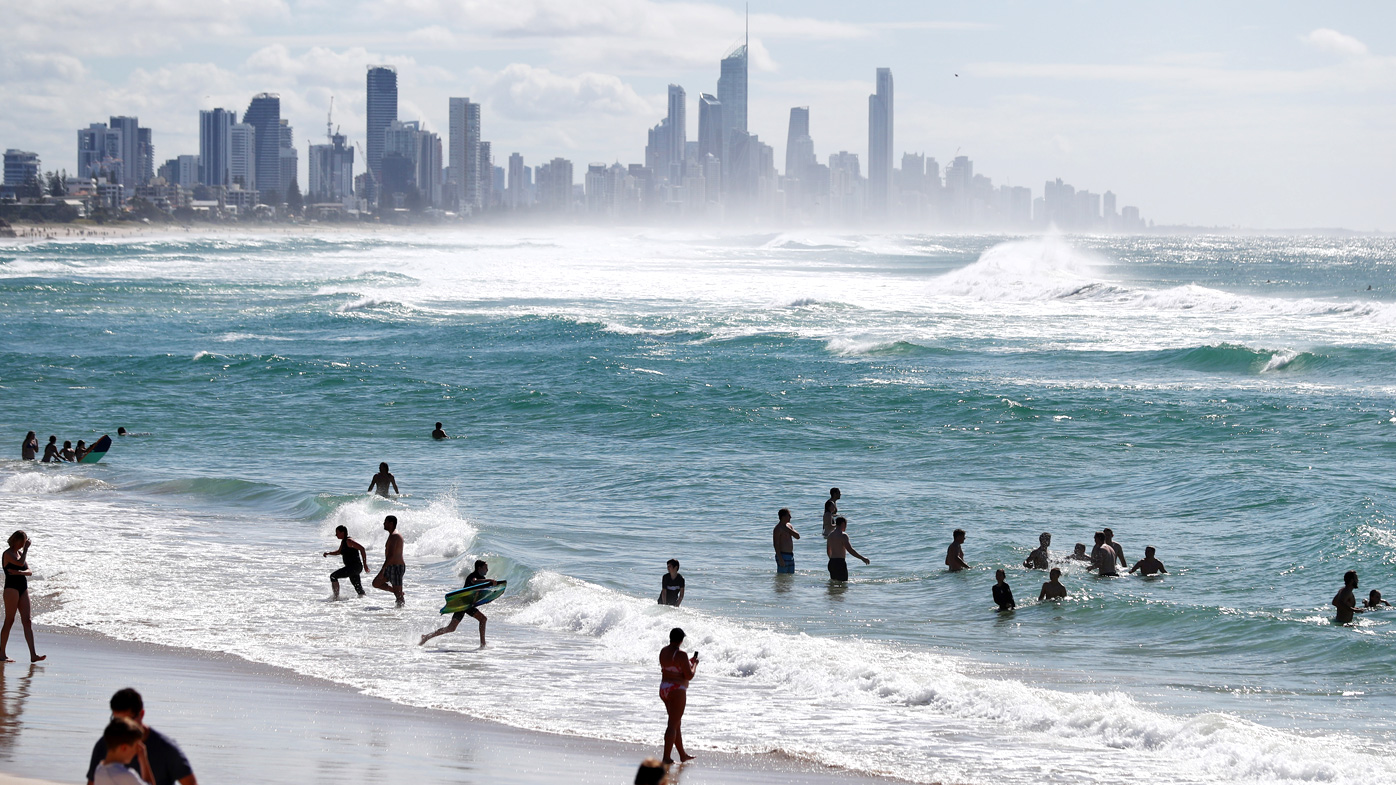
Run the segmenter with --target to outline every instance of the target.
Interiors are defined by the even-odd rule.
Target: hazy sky
[[[789,107],[808,104],[817,154],[854,151],[867,161],[867,101],[877,66],[892,67],[896,81],[896,151],[922,151],[944,163],[958,152],[973,158],[976,172],[1041,193],[1043,180],[1056,177],[1097,192],[1110,189],[1160,223],[1396,230],[1396,4],[1385,2],[877,2],[759,0],[751,4],[750,130],[772,145],[782,169]],[[743,36],[741,3],[612,0],[0,0],[0,146],[37,151],[46,168],[75,168],[75,130],[114,114],[137,115],[154,133],[158,161],[197,151],[197,110],[220,106],[244,111],[254,92],[277,92],[295,129],[304,172],[307,142],[323,140],[329,97],[335,96],[334,121],[354,140],[364,138],[364,66],[387,62],[399,68],[400,118],[445,131],[448,96],[467,96],[483,104],[484,139],[491,140],[497,165],[517,150],[530,165],[560,155],[575,162],[642,162],[645,131],[663,115],[665,84],[680,83],[689,93],[689,138],[696,138],[697,95],[715,90],[719,59]]]

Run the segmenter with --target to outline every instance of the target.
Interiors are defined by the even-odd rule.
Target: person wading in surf
[[[955,529],[952,534],[952,542],[947,551],[945,562],[949,572],[955,572],[971,569],[964,558],[962,545],[967,537],[963,529]]]
[[[1350,624],[1353,620],[1354,614],[1360,613],[1354,593],[1359,584],[1357,571],[1349,570],[1344,575],[1344,586],[1334,597],[1330,603],[1337,609],[1337,616],[1336,621],[1340,624]]]
[[[1048,557],[1048,548],[1051,541],[1051,534],[1045,532],[1039,535],[1039,548],[1032,550],[1023,563],[1024,567],[1032,569],[1048,569],[1049,564]]]
[[[687,754],[684,748],[681,729],[682,718],[686,707],[687,688],[696,671],[699,660],[697,651],[690,658],[679,648],[687,635],[682,629],[676,627],[670,631],[670,644],[662,649],[659,655],[659,662],[661,669],[660,697],[665,706],[668,718],[664,739],[663,763],[672,764],[671,752],[677,748],[680,761],[692,760],[694,756]]]
[[[335,532],[341,543],[337,550],[323,553],[322,557],[340,555],[344,566],[330,575],[334,599],[339,599],[339,580],[344,577],[349,580],[360,597],[366,595],[361,583],[360,573],[368,573],[367,556],[364,547],[349,537],[347,527],[341,525],[336,527]]]
[[[870,564],[870,559],[864,557],[853,548],[846,532],[847,528],[847,519],[841,516],[835,519],[835,531],[830,534],[826,546],[826,551],[829,558],[828,569],[831,580],[840,581],[848,581],[848,573],[846,557],[849,553],[861,560],[866,564]]]
[[[1115,535],[1111,528],[1105,528],[1102,533],[1105,535],[1105,544],[1109,546],[1115,554],[1119,566],[1124,567],[1129,567],[1128,563],[1123,555],[1122,548],[1114,539]]]
[[[372,477],[368,491],[373,492],[385,498],[389,497],[389,487],[395,493],[402,495],[395,481],[395,477],[389,472],[389,465],[385,462],[381,462],[378,473]]]
[[[1102,531],[1094,533],[1095,546],[1091,555],[1091,564],[1086,570],[1095,570],[1099,576],[1117,577],[1118,573],[1116,569],[1116,556],[1114,551],[1109,545],[1105,544],[1106,536]]]
[[[825,502],[822,523],[822,536],[827,539],[834,531],[836,526],[835,521],[838,516],[838,509],[837,502],[841,497],[841,492],[839,488],[835,487],[830,489],[830,498]]]
[[[793,540],[800,538],[800,534],[791,525],[791,511],[787,508],[783,508],[778,511],[778,522],[773,531],[773,543],[778,574],[793,574],[795,570],[794,565]]]
[[[398,523],[396,516],[389,515],[384,518],[383,527],[389,534],[385,543],[384,564],[371,584],[374,588],[394,593],[398,606],[404,604],[403,580],[406,566],[403,557],[403,548],[404,542],[402,536],[395,531]]]
[[[1039,596],[1039,601],[1064,599],[1067,595],[1067,591],[1062,583],[1060,583],[1061,571],[1059,568],[1052,568],[1049,574],[1049,581],[1042,584]]]

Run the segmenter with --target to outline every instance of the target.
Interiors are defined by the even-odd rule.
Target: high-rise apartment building
[[[286,119],[282,118],[279,124],[278,132],[279,144],[279,164],[278,171],[281,188],[277,191],[282,202],[287,200],[293,182],[300,188],[301,184],[298,178],[298,154],[295,148],[293,130]]]
[[[670,177],[671,182],[680,182],[682,178],[682,167],[686,159],[686,91],[680,86],[671,83],[668,87],[667,138],[665,168],[664,174]]]
[[[76,176],[84,178],[107,178],[109,182],[117,184],[122,183],[122,141],[120,129],[110,129],[106,124],[94,123],[87,128],[78,130]]]
[[[881,217],[888,215],[892,202],[893,138],[894,115],[893,92],[893,80],[890,68],[878,68],[876,72],[876,93],[869,96],[868,197],[867,204],[869,213]]]
[[[785,168],[786,177],[801,179],[805,179],[805,169],[816,164],[809,124],[809,107],[791,107],[788,128]]]
[[[719,160],[723,157],[722,141],[724,132],[723,121],[723,108],[721,102],[712,94],[702,93],[698,101],[699,111],[698,142],[698,161],[705,161],[708,154]]]
[[[490,209],[493,205],[496,190],[494,186],[492,148],[491,142],[482,140],[479,144],[479,155],[478,159],[479,175],[479,200],[481,209],[486,210]]]
[[[141,180],[145,167],[140,155],[140,138],[138,117],[120,117],[112,116],[109,121],[109,128],[118,132],[120,137],[118,158],[121,163],[119,183],[133,194],[135,186],[144,184]]]
[[[522,154],[515,152],[510,155],[508,161],[508,174],[506,198],[506,204],[511,208],[517,209],[527,206],[526,186],[524,180],[524,164]]]
[[[382,181],[381,165],[385,149],[385,133],[398,116],[397,70],[390,66],[370,66],[367,71],[366,84],[367,98],[366,146],[366,166],[372,174],[370,181]],[[377,196],[370,183],[370,201],[377,202]]]
[[[451,189],[450,201],[460,210],[478,210],[480,205],[480,140],[481,122],[480,105],[465,98],[451,97],[449,103],[448,142],[448,185]]]
[[[37,153],[8,148],[4,153],[3,160],[3,185],[9,190],[22,187],[27,183],[39,177],[40,161]]]
[[[239,186],[243,191],[254,192],[258,190],[256,174],[256,144],[257,132],[255,127],[247,123],[236,123],[229,128],[228,165],[228,180],[226,184],[230,186]]]
[[[220,108],[210,110],[201,110],[200,115],[200,124],[199,183],[208,186],[227,186],[230,182],[230,160],[232,128],[236,121],[236,113]]]
[[[346,144],[346,137],[342,134],[333,134],[329,143],[309,146],[309,194],[312,201],[327,203],[343,203],[353,198],[353,171],[354,149]]]
[[[748,131],[748,45],[744,43],[735,48],[724,57],[720,64],[720,74],[717,84],[717,100],[724,106],[722,141],[724,153],[731,142],[732,131],[738,131],[744,133]],[[726,160],[729,156],[719,156]]]
[[[253,176],[263,201],[284,199],[288,182],[283,182],[281,170],[281,130],[280,99],[276,93],[260,93],[252,98],[242,118],[243,123],[255,128],[255,149],[253,159]]]

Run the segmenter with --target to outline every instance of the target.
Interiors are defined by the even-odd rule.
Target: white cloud
[[[659,110],[638,95],[633,88],[615,76],[596,73],[584,73],[573,76],[561,75],[546,69],[523,64],[513,64],[496,73],[473,71],[472,75],[482,89],[481,97],[488,107],[508,119],[537,121],[574,122],[584,118],[590,122],[599,117],[631,117],[651,114]]]
[[[1320,28],[1312,31],[1301,39],[1315,48],[1325,52],[1347,58],[1362,58],[1369,55],[1368,47],[1361,41],[1353,37],[1328,28]]]
[[[59,49],[85,56],[129,55],[134,52],[149,55],[157,51],[178,50],[187,45],[244,34],[252,22],[283,22],[290,18],[290,10],[285,0],[133,0],[94,3],[89,0],[43,0],[4,3],[7,46],[27,46]]]

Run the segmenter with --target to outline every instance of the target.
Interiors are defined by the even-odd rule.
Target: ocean
[[[1396,783],[1396,610],[1362,615],[1352,628],[1334,625],[1329,602],[1350,568],[1370,587],[1396,594],[1396,239],[1302,237],[1037,237],[524,230],[139,239],[0,245],[0,429],[13,443],[0,466],[0,518],[32,536],[33,591],[54,601],[38,621],[279,665],[408,705],[439,708],[532,729],[661,745],[657,653],[677,625],[703,660],[691,689],[684,731],[690,750],[770,751],[925,783],[1243,782]],[[381,564],[383,515],[397,514],[407,544],[406,607],[386,594],[329,602],[334,526],[344,524]],[[474,622],[421,648],[416,639],[445,621],[435,611],[479,557],[511,588],[489,612],[491,647],[476,652]],[[1098,579],[1064,557],[1108,525],[1132,564],[1154,545],[1169,575]],[[128,428],[100,465],[42,466],[16,461],[24,432],[88,440]],[[851,540],[872,564],[852,563],[849,584],[830,584],[818,528],[829,487],[841,487]],[[1071,596],[1059,605],[1035,602],[1043,574],[1019,566],[1045,530]],[[797,574],[776,577],[769,534],[781,506],[794,512]],[[679,558],[688,587],[683,609],[656,604],[665,560]],[[388,461],[405,496],[385,501],[364,493],[379,461]],[[1020,607],[1000,615],[989,598],[995,568],[1005,568]],[[947,574],[943,557],[953,529],[964,528],[970,572]],[[437,420],[453,438],[427,438]]]

